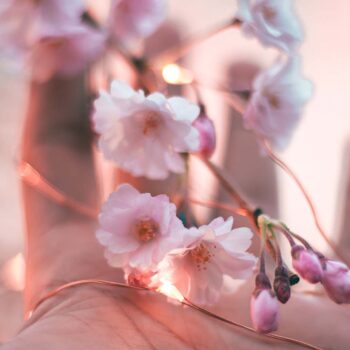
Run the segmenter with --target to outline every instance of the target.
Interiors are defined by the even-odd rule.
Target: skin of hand
[[[203,315],[192,309],[168,302],[164,296],[103,286],[79,286],[61,292],[40,305],[14,338],[2,346],[1,350],[43,349],[48,350],[147,349],[209,349],[302,349],[303,347],[270,339],[229,326]],[[98,210],[99,193],[95,175],[92,147],[93,140],[89,127],[87,101],[83,76],[68,80],[54,79],[44,84],[32,84],[30,100],[24,131],[22,152],[24,161],[29,162],[52,183],[73,198]],[[23,185],[23,196],[27,233],[27,268],[25,298],[25,308],[28,312],[41,297],[54,288],[71,281],[94,278],[115,281],[122,281],[121,272],[108,266],[103,256],[103,250],[95,239],[96,222],[55,203],[33,188]],[[345,349],[350,340],[348,329],[350,318],[350,308],[336,305],[323,296],[295,294],[287,305],[281,307],[280,333],[317,345],[325,349]],[[253,282],[248,280],[234,295],[225,296],[220,304],[212,310],[217,313],[238,322],[249,324],[249,303]]]

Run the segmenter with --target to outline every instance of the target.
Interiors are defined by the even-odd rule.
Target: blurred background
[[[350,77],[349,20],[350,2],[346,0],[329,1],[307,0],[295,0],[296,11],[303,24],[306,39],[301,48],[303,74],[315,83],[314,95],[295,134],[289,147],[281,156],[298,174],[313,198],[322,223],[330,237],[337,242],[349,256],[350,248],[350,147]],[[233,179],[251,200],[271,215],[278,216],[295,231],[304,235],[319,249],[331,253],[315,228],[309,209],[295,184],[266,158],[261,156],[254,137],[243,129],[240,117],[231,109],[220,94],[210,89],[212,85],[223,84],[233,89],[249,89],[251,80],[259,69],[272,63],[277,55],[277,51],[264,49],[253,39],[247,39],[236,29],[230,29],[213,37],[198,45],[182,60],[182,65],[192,70],[196,78],[203,83],[202,93],[209,115],[215,120],[218,131],[218,147],[212,160],[228,169]],[[16,165],[17,153],[21,137],[21,131],[27,103],[28,83],[26,76],[8,62],[0,61],[0,162],[1,166],[0,179],[0,343],[16,333],[22,319],[21,292],[23,288],[23,255],[24,225],[21,213],[21,200]],[[236,13],[236,0],[169,0],[169,22],[149,39],[145,50],[151,55],[174,42],[194,36],[230,19]],[[215,182],[200,165],[193,162],[191,190],[205,198],[228,199],[219,192]],[[99,5],[102,13],[108,1],[100,0]],[[96,1],[90,0],[90,5],[96,5]]]

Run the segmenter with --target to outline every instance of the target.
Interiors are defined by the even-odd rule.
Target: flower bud
[[[198,117],[193,123],[193,126],[199,131],[200,139],[200,144],[198,152],[205,158],[210,158],[214,151],[216,147],[216,136],[215,127],[211,119],[210,120],[203,110]]]
[[[278,302],[276,297],[274,293],[271,289],[270,283],[267,276],[263,273],[258,273],[256,280],[256,288],[252,295],[250,308],[251,318],[254,327],[257,332],[264,333],[268,333],[277,330],[278,326]]]
[[[261,333],[268,333],[277,330],[278,326],[278,303],[277,299],[275,295],[271,289],[264,289],[260,290],[256,290],[253,294],[251,301],[251,319],[255,330]]]
[[[347,266],[343,263],[336,261],[328,260],[325,262],[325,266],[324,273],[322,283],[328,295],[331,299],[337,303],[350,303],[350,272]]]
[[[317,283],[321,281],[323,276],[323,272],[322,265],[318,257],[314,252],[310,250],[306,250],[303,246],[295,245],[292,249],[291,253],[293,258],[292,262],[294,269],[298,272],[300,276],[306,280],[311,283]]]
[[[275,273],[275,278],[273,286],[274,286],[274,290],[279,301],[284,304],[285,303],[289,300],[291,293],[289,277],[287,268],[282,265],[276,268]]]

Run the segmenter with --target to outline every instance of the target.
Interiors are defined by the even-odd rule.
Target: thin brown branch
[[[161,53],[152,59],[153,63],[156,65],[162,65],[166,63],[173,62],[177,61],[180,58],[184,56],[195,46],[206,40],[211,37],[228,29],[231,28],[239,27],[241,23],[239,20],[234,19],[223,23],[213,28],[206,32],[194,37],[187,40],[180,44]]]

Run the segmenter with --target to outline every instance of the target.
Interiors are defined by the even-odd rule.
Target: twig
[[[344,254],[340,252],[336,245],[327,235],[320,222],[317,211],[309,194],[300,180],[297,176],[286,163],[281,160],[272,150],[272,149],[265,138],[263,142],[264,149],[266,150],[268,156],[271,160],[285,171],[294,181],[302,193],[310,209],[316,226],[319,232],[328,245],[331,247],[335,254],[349,266],[350,266],[350,262]]]
[[[162,65],[166,62],[175,62],[180,58],[188,53],[193,47],[211,37],[215,35],[224,31],[229,28],[239,27],[241,23],[238,19],[234,19],[219,25],[205,33],[199,35],[193,38],[186,40],[178,45],[162,52],[158,55],[152,58],[153,63],[158,66],[158,65]]]

